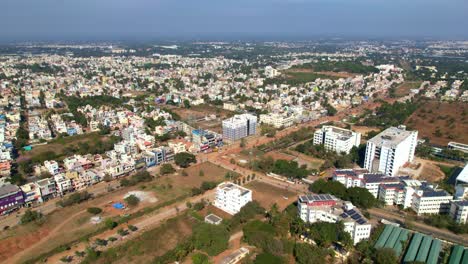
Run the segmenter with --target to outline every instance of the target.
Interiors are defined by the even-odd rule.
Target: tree
[[[166,164],[162,164],[160,170],[160,174],[163,175],[174,173],[176,171],[172,165],[168,163],[164,163]]]
[[[102,211],[103,210],[97,207],[91,207],[87,209],[87,212],[95,215],[100,214]]]
[[[202,223],[197,226],[194,229],[193,235],[195,248],[203,251],[207,253],[211,256],[214,256],[222,252],[227,249],[228,245],[229,237],[229,233],[223,225],[213,225]]]
[[[104,222],[104,223],[106,227],[107,228],[111,230],[112,229],[113,229],[118,226],[118,223],[114,221],[110,218],[107,218]]]
[[[210,262],[208,256],[205,254],[198,252],[199,253],[195,253],[192,257],[192,263],[195,264],[209,264]]]
[[[374,260],[376,264],[393,264],[398,262],[398,259],[396,255],[394,250],[389,248],[380,248],[382,249],[378,249],[375,251]]]
[[[27,224],[25,223],[35,222],[39,220],[43,217],[41,213],[36,211],[32,211],[31,209],[28,209],[23,215],[21,218],[21,224]]]
[[[131,207],[135,207],[136,206],[139,204],[140,200],[137,196],[133,195],[131,195],[129,196],[124,199],[127,204]]]
[[[204,171],[202,170],[199,171],[199,176],[202,177],[204,176]]]
[[[325,259],[326,255],[327,255],[325,250],[308,244],[302,243],[297,243],[295,246],[294,250],[294,254],[296,261],[296,263],[301,264],[307,264],[326,263]]]
[[[196,158],[193,154],[186,152],[183,152],[175,154],[174,159],[176,164],[181,167],[186,168],[192,163],[196,163]]]
[[[183,102],[185,108],[191,108],[190,101],[187,99],[186,98]]]
[[[241,138],[240,145],[241,148],[245,148],[246,144],[245,139],[243,138]]]
[[[280,264],[285,263],[284,259],[278,256],[276,256],[270,253],[265,253],[265,252],[256,256],[254,263],[255,264]]]

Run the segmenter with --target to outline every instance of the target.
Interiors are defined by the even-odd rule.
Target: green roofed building
[[[403,260],[403,263],[407,263],[412,262],[415,260],[416,256],[422,240],[423,239],[423,235],[419,233],[415,233],[413,237],[410,244],[408,249]]]
[[[454,246],[451,254],[449,260],[448,264],[460,264],[461,262],[464,251],[464,247],[459,245],[455,245],[457,246]]]
[[[464,263],[468,263],[468,249],[465,249],[464,252],[463,257],[461,262],[462,264]]]
[[[403,249],[403,243],[404,243],[408,240],[409,236],[409,231],[405,229],[402,229],[396,242],[394,245],[393,249],[394,249],[396,254],[398,257],[401,256]]]
[[[437,264],[441,249],[441,241],[437,239],[434,239],[432,243],[430,248],[428,258],[427,256],[426,264]]]
[[[415,261],[421,262],[425,262],[427,258],[429,251],[433,238],[430,236],[424,236],[424,237],[419,248]]]
[[[390,235],[386,242],[384,246],[384,248],[394,248],[394,246],[397,240],[402,229],[397,227],[394,227],[391,234]]]
[[[384,247],[384,246],[392,231],[394,227],[395,226],[389,225],[385,225],[385,227],[383,231],[380,235],[377,241],[374,246],[376,247],[374,248],[380,248]]]

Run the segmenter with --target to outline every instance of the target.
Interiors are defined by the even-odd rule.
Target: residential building
[[[458,200],[456,201],[451,201],[450,204],[450,211],[449,213],[452,219],[456,222],[460,224],[466,224],[468,221],[468,200]]]
[[[372,172],[381,172],[387,175],[392,176],[397,175],[399,168],[403,166],[406,162],[410,162],[413,160],[417,142],[418,131],[406,131],[406,129],[402,127],[397,128],[395,127],[390,127],[385,130],[367,142],[364,166],[367,169]]]
[[[411,208],[419,215],[424,214],[445,214],[449,213],[450,209],[450,203],[453,199],[453,196],[444,190],[437,190],[432,188],[428,186],[425,186],[415,191],[413,198],[412,204]]]
[[[256,131],[257,121],[257,117],[253,115],[249,114],[243,114],[241,115],[236,115],[228,119],[222,121],[223,133],[223,138],[232,141],[238,140],[251,135],[255,135]]]
[[[333,172],[332,180],[342,183],[346,188],[356,187],[367,188],[374,197],[378,198],[379,189],[381,185],[387,185],[396,184],[400,183],[400,179],[395,177],[391,177],[380,173],[368,173],[368,171],[364,169],[338,169]]]
[[[340,200],[334,197],[333,195],[325,194],[315,195],[309,194],[305,195],[299,196],[298,201],[298,213],[301,219],[307,223],[324,222],[335,223],[342,222],[344,225],[344,231],[350,234],[354,244],[356,244],[361,241],[370,237],[371,225],[366,218],[362,216],[358,209],[354,207],[351,203]]]
[[[252,191],[233,183],[229,182],[223,182],[217,186],[216,191],[216,197],[213,205],[228,213],[233,215],[239,212],[242,207],[247,203],[252,201]]]
[[[2,186],[0,186],[0,214],[4,212],[5,211],[15,208],[23,206],[24,202],[24,199],[22,190],[17,186],[10,184],[6,184]]]
[[[334,151],[338,153],[344,153],[349,154],[351,150],[354,146],[358,147],[360,143],[361,139],[361,133],[350,130],[337,127],[333,126],[323,126],[323,127],[315,131],[313,141],[314,144],[319,145],[324,145],[326,150]]]
[[[261,114],[259,117],[259,122],[263,124],[268,124],[273,126],[276,128],[284,128],[292,126],[294,124],[295,118],[293,115],[289,115],[285,113],[284,114],[276,113],[270,113],[268,114]]]

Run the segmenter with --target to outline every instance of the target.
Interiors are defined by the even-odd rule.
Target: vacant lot
[[[244,186],[253,191],[253,199],[258,202],[266,209],[269,209],[272,205],[276,203],[281,210],[282,210],[295,201],[297,197],[296,193],[291,191],[273,186],[269,184],[257,181],[253,181]]]
[[[194,222],[194,220],[184,214],[178,217],[170,219],[165,223],[158,227],[145,232],[141,235],[121,245],[104,252],[98,260],[92,263],[151,263],[153,259],[157,256],[163,255],[166,251],[170,250],[185,239],[191,235]]]
[[[454,141],[462,143],[468,143],[468,104],[459,102],[454,102],[450,103],[446,102],[426,101],[405,121],[406,126],[419,131],[418,138],[429,138],[430,143],[446,146],[449,141]]]
[[[410,90],[413,89],[419,88],[421,84],[421,82],[417,81],[406,81],[396,88],[395,92],[395,96],[398,97],[403,97],[409,94],[410,94]]]
[[[205,118],[206,116],[213,115],[213,114],[223,119],[234,115],[234,113],[230,111],[220,108],[222,107],[217,107],[210,105],[205,104],[201,105],[193,106],[189,108],[172,108],[171,110],[176,113],[180,116],[182,120],[187,121],[194,121],[198,119]]]
[[[26,152],[22,152],[21,158],[30,158],[38,156],[47,152],[51,151],[58,155],[63,153],[64,149],[68,146],[73,145],[77,145],[80,143],[87,143],[91,145],[98,141],[109,141],[109,136],[100,135],[96,132],[92,132],[94,133],[89,133],[85,134],[55,139],[51,141],[47,144],[39,145],[35,145],[31,151]]]

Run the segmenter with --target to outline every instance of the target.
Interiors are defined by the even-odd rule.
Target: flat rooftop
[[[224,182],[226,183],[220,183],[222,184],[218,185],[218,189],[222,189],[227,192],[233,190],[237,189],[238,190],[242,193],[240,194],[243,195],[249,192],[251,192],[252,191],[248,189],[233,183],[229,182]]]
[[[376,136],[369,140],[368,142],[371,142],[378,146],[395,147],[402,142],[407,138],[412,135],[413,131],[409,131],[405,130],[395,127],[390,127],[380,133]]]

